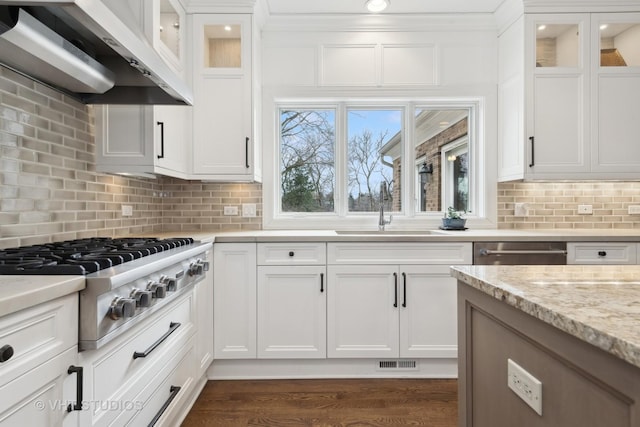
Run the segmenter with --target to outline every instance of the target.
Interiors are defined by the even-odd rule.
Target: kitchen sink
[[[382,231],[374,230],[335,230],[336,234],[341,235],[369,235],[373,236],[388,235],[412,235],[419,236],[437,234],[441,234],[440,232],[432,230],[386,230]]]

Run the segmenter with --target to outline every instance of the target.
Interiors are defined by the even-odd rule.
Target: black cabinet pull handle
[[[248,137],[246,137],[245,144],[245,162],[246,168],[250,168],[249,159],[249,142],[250,138]]]
[[[159,160],[160,159],[164,158],[164,122],[157,121],[157,125],[160,126],[160,154],[156,156]]]
[[[164,413],[168,407],[175,398],[179,392],[181,388],[180,386],[170,386],[170,393],[169,397],[148,425],[148,427],[153,427]]]
[[[290,251],[288,255],[290,256],[288,257],[292,257],[296,254],[292,251]]]
[[[12,346],[8,344],[6,344],[0,348],[0,363],[3,363],[7,361],[13,356],[14,352],[14,350]]]
[[[398,292],[397,273],[394,272],[393,274],[394,278],[394,302],[393,307],[397,308],[398,306]]]
[[[324,273],[320,273],[320,285],[321,283],[320,291],[321,293],[324,292]]]
[[[169,330],[164,334],[153,344],[144,352],[133,352],[133,359],[141,358],[145,358],[173,333],[177,328],[181,326],[181,324],[177,322],[171,322]]]
[[[603,257],[605,257],[607,254],[607,252],[605,251],[598,251],[598,256]]]
[[[529,165],[529,167],[533,167],[535,164],[534,160],[534,156],[535,150],[534,151],[535,138],[534,136],[530,136],[529,139],[531,143],[531,162]]]
[[[403,278],[403,300],[402,307],[405,308],[407,307],[407,282],[406,273],[403,272],[402,274]]]
[[[70,375],[76,373],[76,403],[74,404],[69,403],[67,407],[67,412],[78,411],[82,411],[83,391],[83,367],[70,365],[67,372]]]

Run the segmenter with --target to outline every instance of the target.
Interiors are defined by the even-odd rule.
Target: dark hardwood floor
[[[402,425],[440,427],[454,427],[457,423],[457,380],[391,379],[354,379],[332,380],[261,380],[239,381],[209,381],[182,425],[183,427],[206,426],[383,426]]]

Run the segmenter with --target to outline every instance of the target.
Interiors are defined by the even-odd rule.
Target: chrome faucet
[[[392,219],[392,215],[390,215],[389,220],[385,220],[384,213],[384,200],[388,198],[388,190],[387,185],[385,181],[383,181],[380,186],[379,205],[380,205],[379,210],[379,220],[378,225],[379,231],[384,231],[386,225],[391,223]]]

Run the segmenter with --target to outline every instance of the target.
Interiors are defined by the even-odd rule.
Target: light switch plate
[[[514,361],[508,358],[508,387],[540,416],[542,416],[542,383]]]
[[[133,206],[131,205],[123,205],[121,206],[122,212],[122,216],[125,217],[129,217],[133,216]]]
[[[631,215],[640,215],[640,205],[629,205],[628,208],[628,214]]]

